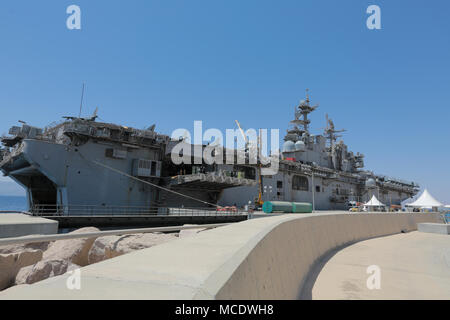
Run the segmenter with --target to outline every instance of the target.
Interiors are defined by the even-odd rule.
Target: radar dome
[[[305,143],[302,141],[297,141],[295,144],[295,151],[304,151],[305,149]]]
[[[286,141],[283,145],[283,152],[291,152],[295,151],[295,145],[293,141]]]
[[[374,188],[376,187],[376,183],[374,179],[372,178],[368,178],[370,179],[367,179],[365,184],[367,188]]]

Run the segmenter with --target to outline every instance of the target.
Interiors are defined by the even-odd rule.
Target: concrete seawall
[[[285,215],[247,221],[203,232],[193,237],[181,239],[92,265],[81,269],[82,290],[69,290],[66,286],[67,275],[52,278],[30,286],[22,286],[14,287],[0,294],[0,299],[226,299],[296,299],[300,297],[307,278],[316,263],[329,252],[342,246],[362,240],[416,230],[419,222],[437,222],[438,216],[434,214],[389,214],[385,213],[355,214],[330,212],[300,215]]]
[[[340,215],[332,215],[312,216],[281,223],[271,230],[248,255],[222,287],[216,291],[214,297],[220,299],[298,299],[304,294],[303,289],[308,276],[317,261],[331,251],[348,244],[370,238],[389,235],[416,230],[419,222],[438,219],[436,216],[428,216],[417,214],[342,214]]]
[[[40,235],[56,234],[58,231],[58,222],[51,220],[38,217],[35,217],[24,214],[0,214],[0,238],[7,238],[24,236],[31,235],[42,234]]]

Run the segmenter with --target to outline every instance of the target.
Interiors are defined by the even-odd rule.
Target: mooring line
[[[95,160],[91,160],[87,159],[78,151],[78,153],[82,159],[86,161],[91,162],[97,165],[110,170],[117,173],[145,184],[147,184],[160,189],[180,196],[209,205],[213,206],[217,208],[221,208],[217,204],[213,204],[206,201],[201,200],[191,196],[183,194],[167,188],[158,185],[138,178],[128,174],[119,170],[106,165],[100,162]]]

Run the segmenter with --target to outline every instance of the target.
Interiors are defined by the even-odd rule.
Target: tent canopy
[[[378,200],[375,196],[374,194],[373,197],[372,196],[371,200],[364,204],[364,206],[370,206],[377,207],[386,206]]]
[[[421,196],[415,201],[411,203],[405,205],[405,206],[414,207],[430,208],[435,207],[441,207],[444,205],[438,201],[425,189]]]

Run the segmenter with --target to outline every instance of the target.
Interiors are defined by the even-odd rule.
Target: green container
[[[276,212],[281,213],[312,213],[312,204],[310,203],[291,202],[279,201],[265,201],[262,208],[264,213],[274,213]]]
[[[293,202],[292,205],[293,211],[291,212],[296,213],[312,213],[312,205],[311,203],[307,203]]]
[[[293,206],[291,202],[277,201],[265,201],[262,208],[265,213],[272,213],[276,212],[285,213],[292,213],[293,211]]]

